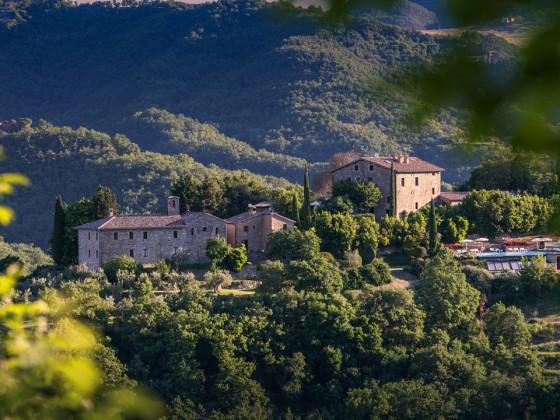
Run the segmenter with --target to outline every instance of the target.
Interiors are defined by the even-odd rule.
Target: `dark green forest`
[[[37,128],[9,134],[0,132],[0,144],[4,149],[5,159],[2,164],[5,171],[23,173],[31,180],[31,186],[20,189],[18,194],[6,200],[16,211],[16,221],[3,229],[7,242],[32,242],[45,249],[52,230],[52,218],[55,197],[61,194],[65,201],[71,203],[83,197],[91,197],[97,190],[99,185],[109,186],[117,195],[122,212],[156,212],[163,205],[173,183],[182,175],[189,174],[197,178],[210,177],[222,178],[229,174],[241,179],[242,175],[261,184],[272,186],[287,186],[288,182],[280,178],[257,176],[247,171],[226,171],[214,165],[204,166],[185,154],[167,155],[151,152],[142,152],[138,146],[122,135],[112,136],[83,128],[75,130],[67,127],[53,127],[40,120]]]
[[[293,181],[297,179],[291,167],[301,165],[296,157],[312,163],[325,162],[335,152],[354,150],[362,154],[388,154],[405,149],[451,170],[465,165],[452,154],[462,137],[457,125],[462,119],[461,112],[449,108],[421,128],[413,129],[403,120],[415,104],[407,94],[414,86],[398,86],[391,81],[403,67],[426,65],[441,60],[455,41],[444,37],[432,37],[368,19],[354,18],[327,19],[317,7],[306,10],[286,4],[269,4],[251,1],[222,2],[198,6],[171,3],[149,3],[134,7],[115,8],[108,4],[49,7],[34,4],[26,9],[27,17],[17,24],[4,26],[0,33],[0,72],[1,88],[0,119],[27,117],[76,128],[82,126],[112,134],[123,133],[145,150],[167,153],[186,152],[197,161],[232,169],[248,169],[266,175],[284,176]],[[488,49],[497,50],[505,62],[516,55],[515,48],[496,37],[470,36],[467,41],[483,53]],[[449,171],[447,182],[463,180],[466,172]],[[281,164],[263,165],[263,161],[285,162]]]

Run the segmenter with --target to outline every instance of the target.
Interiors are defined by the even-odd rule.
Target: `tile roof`
[[[199,217],[205,215],[220,220],[219,218],[202,212],[187,212],[180,215],[116,215],[74,227],[75,230],[107,230],[130,229],[170,228],[184,226]]]
[[[330,171],[333,172],[360,161],[367,161],[386,168],[390,168],[392,162],[395,173],[410,173],[433,172],[442,172],[444,169],[416,157],[409,157],[408,163],[402,163],[396,160],[392,157],[362,157]]]
[[[451,201],[463,201],[465,198],[469,193],[470,192],[443,192],[439,194],[441,199],[442,198]]]
[[[254,218],[259,217],[265,214],[269,214],[274,216],[280,219],[291,223],[295,223],[295,221],[274,212],[258,212],[256,213],[246,212],[226,219],[226,222],[234,224],[243,222]]]

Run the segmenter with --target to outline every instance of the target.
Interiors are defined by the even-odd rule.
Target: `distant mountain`
[[[389,24],[397,25],[404,28],[414,29],[418,30],[436,28],[440,26],[440,20],[436,11],[420,4],[418,1],[398,0],[393,5],[385,7],[375,6],[369,6],[365,5],[357,10],[354,15],[360,17],[372,19],[376,19],[382,22]]]
[[[180,149],[176,141],[159,141],[168,134],[155,135],[153,129],[143,130],[147,121],[130,116],[154,107],[213,127],[220,133],[222,145],[229,143],[236,152],[214,155],[190,146],[190,154],[195,159],[229,168],[243,168],[249,162],[285,160],[286,169],[304,159],[312,163],[325,161],[335,152],[353,150],[365,154],[432,149],[451,142],[460,114],[451,110],[450,118],[436,121],[437,130],[413,131],[402,121],[415,102],[397,90],[380,82],[402,67],[430,63],[441,58],[449,46],[449,38],[429,36],[370,20],[355,18],[328,20],[318,8],[306,10],[283,3],[274,4],[252,1],[223,1],[199,6],[176,3],[150,3],[134,7],[112,8],[108,3],[77,6],[62,5],[45,11],[39,6],[30,6],[25,13],[33,18],[0,32],[0,118],[45,118],[56,125],[87,126],[113,134],[122,131],[147,150],[174,153]],[[284,163],[258,166],[258,173],[284,176]],[[515,54],[511,46],[496,38],[491,47],[509,58]],[[135,120],[142,128],[133,128]]]

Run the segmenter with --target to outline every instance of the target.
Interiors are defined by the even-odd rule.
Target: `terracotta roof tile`
[[[434,172],[442,172],[444,169],[416,157],[409,157],[408,163],[401,163],[393,159],[393,157],[362,157],[338,168],[331,170],[333,172],[353,164],[360,161],[367,161],[386,168],[390,168],[392,162],[395,173],[411,173]]]
[[[222,220],[214,216],[200,212],[187,212],[180,215],[118,215],[99,220],[81,225],[74,228],[76,230],[90,229],[99,230],[137,229],[166,228],[170,228],[184,226],[201,216],[205,215],[221,221]]]
[[[443,192],[441,193],[440,194],[440,198],[441,198],[452,201],[460,201],[464,200],[469,193],[470,192]]]
[[[274,212],[260,212],[254,213],[247,212],[234,216],[233,216],[225,220],[228,223],[235,224],[250,220],[254,218],[259,217],[266,214],[272,215],[282,220],[286,221],[290,223],[295,223],[295,221]]]

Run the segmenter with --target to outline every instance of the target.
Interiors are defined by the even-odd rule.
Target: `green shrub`
[[[340,261],[340,265],[342,269],[346,269],[358,267],[362,265],[362,259],[357,249],[355,250],[346,252],[344,255],[344,259]]]
[[[137,276],[143,271],[143,267],[141,263],[136,261],[131,257],[125,255],[114,257],[111,261],[110,261],[102,265],[102,267],[109,281],[113,283],[117,281],[117,273],[119,270],[132,272]]]
[[[319,254],[321,258],[323,258],[330,261],[334,263],[336,262],[336,259],[331,253],[327,252],[320,252]]]
[[[344,285],[345,289],[359,289],[363,288],[364,284],[363,278],[361,273],[360,268],[356,267],[355,268],[351,268],[345,271],[343,275]]]
[[[461,271],[466,275],[466,281],[481,292],[487,294],[491,293],[493,290],[493,282],[494,278],[492,274],[487,270],[483,268],[476,266],[471,266],[470,265],[461,267]]]
[[[381,259],[374,259],[371,263],[363,266],[359,268],[360,274],[364,283],[366,283],[377,286],[390,283],[391,282],[391,278],[389,266]]]
[[[164,279],[164,280],[168,278],[171,271],[171,267],[169,263],[165,260],[162,260],[154,266],[154,271],[160,274],[162,279]]]
[[[409,255],[416,258],[423,258],[427,257],[428,254],[426,248],[421,246],[419,246],[414,248],[410,251]]]

